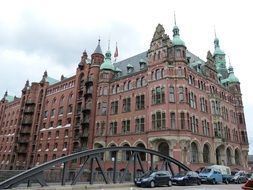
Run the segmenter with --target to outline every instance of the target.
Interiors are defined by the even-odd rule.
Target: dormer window
[[[140,67],[140,71],[141,70],[146,68],[146,63],[142,58],[139,62]]]
[[[127,73],[129,74],[133,72],[134,71],[134,67],[130,64],[128,64],[127,67]]]

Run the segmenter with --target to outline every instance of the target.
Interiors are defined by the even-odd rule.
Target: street
[[[218,185],[209,185],[191,186],[179,186],[165,187],[167,186],[161,187],[157,187],[153,189],[157,190],[191,190],[240,190],[242,186],[241,184],[230,184],[228,185],[222,184]],[[151,188],[142,188],[134,186],[130,187],[120,187],[106,188],[105,186],[104,190],[109,189],[126,190],[146,190]],[[100,188],[96,190],[101,190],[101,188]]]

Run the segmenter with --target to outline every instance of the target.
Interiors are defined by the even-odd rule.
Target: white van
[[[207,167],[212,168],[213,168],[220,171],[222,175],[231,175],[231,170],[228,166],[220,165],[212,165]]]

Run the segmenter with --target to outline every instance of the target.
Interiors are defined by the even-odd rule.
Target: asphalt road
[[[165,187],[158,187],[152,189],[156,190],[240,190],[242,186],[241,184],[231,184],[227,185],[223,184],[220,184],[216,185],[209,185],[191,186],[173,186],[169,187],[163,186]],[[120,190],[148,190],[152,188],[141,188],[134,186],[131,187],[117,187],[109,188],[105,187],[96,189],[98,190],[102,190],[100,189],[107,190],[111,190],[115,189]]]

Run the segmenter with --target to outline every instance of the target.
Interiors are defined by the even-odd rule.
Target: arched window
[[[116,88],[116,93],[119,93],[119,85],[117,83]]]
[[[112,89],[112,94],[115,94],[116,92],[116,88],[113,84]]]
[[[128,81],[127,86],[128,90],[132,89],[132,86],[131,81]]]
[[[191,162],[194,163],[198,163],[199,159],[198,161],[198,150],[197,146],[195,142],[191,143]]]
[[[122,160],[125,161],[129,161],[131,156],[131,151],[123,151],[122,154]],[[124,144],[123,147],[131,147],[127,144]]]
[[[141,86],[144,86],[146,83],[145,78],[143,76],[141,79]]]
[[[110,154],[110,160],[113,161],[114,161],[115,157],[116,159],[116,153],[118,152],[114,151],[111,151]],[[109,147],[117,147],[115,146],[117,145],[113,144]]]
[[[164,142],[161,142],[158,147],[158,151],[162,154],[166,156],[169,156],[169,147],[168,143]]]
[[[128,81],[124,82],[124,91],[127,91],[128,89],[128,82],[126,82]]]
[[[210,150],[208,145],[206,144],[205,143],[203,150],[203,162],[206,163],[210,163]]]
[[[140,82],[142,82],[140,78],[137,78],[136,83],[136,87],[138,88],[142,86],[142,83]]]
[[[238,149],[236,149],[235,152],[235,163],[236,165],[240,165],[240,153]]]
[[[140,157],[142,161],[145,161],[146,159],[146,153],[142,152],[138,153],[140,154]],[[143,143],[139,143],[139,145],[138,143],[136,147],[145,149],[145,145]]]
[[[232,157],[231,153],[231,149],[229,148],[227,148],[226,153],[227,161],[227,165],[232,165],[232,162],[231,157]]]
[[[157,80],[161,79],[161,71],[162,70],[158,69],[154,72],[156,73],[155,76],[156,81]]]

